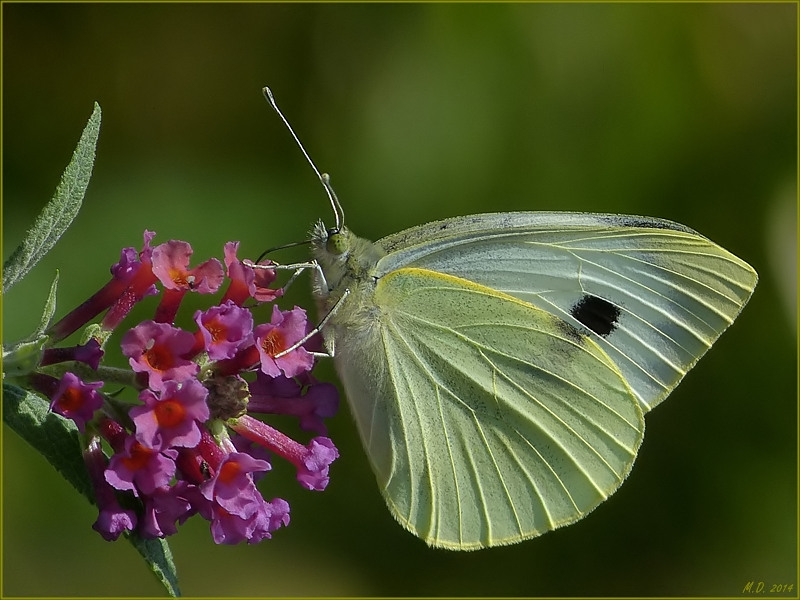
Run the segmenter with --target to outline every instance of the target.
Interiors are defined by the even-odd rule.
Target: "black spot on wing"
[[[620,311],[619,307],[604,299],[599,297],[587,294],[580,299],[570,310],[570,314],[577,320],[598,335],[605,337],[611,333],[617,328]]]

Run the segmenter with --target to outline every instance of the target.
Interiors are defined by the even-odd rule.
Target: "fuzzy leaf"
[[[3,293],[7,292],[13,285],[24,277],[55,244],[71,224],[79,210],[91,177],[101,120],[101,108],[95,103],[93,112],[83,132],[71,159],[63,174],[53,197],[44,208],[24,239],[4,264],[3,269]]]
[[[40,325],[31,337],[30,339],[35,339],[44,334],[51,321],[56,309],[56,295],[59,276],[59,271],[57,269],[47,298],[45,304]]]
[[[169,595],[173,597],[179,597],[181,594],[178,585],[177,573],[169,545],[164,539],[143,539],[137,535],[133,534],[129,536],[129,540],[144,558],[151,570],[164,587]]]
[[[51,412],[47,401],[37,394],[6,383],[3,384],[3,420],[20,436],[47,459],[56,470],[82,494],[94,503],[94,496],[87,471],[82,459],[79,432],[74,423]]]

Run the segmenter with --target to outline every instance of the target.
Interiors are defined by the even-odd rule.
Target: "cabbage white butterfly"
[[[373,243],[352,234],[342,223],[342,210],[325,176],[318,174],[333,204],[337,224],[330,230],[320,221],[312,231],[313,292],[324,318],[320,326],[378,482],[391,513],[406,528],[432,546],[463,550],[515,543],[577,521],[616,491],[629,473],[644,435],[644,414],[663,401],[741,311],[754,291],[758,275],[748,264],[688,227],[667,220],[623,215],[556,212],[513,212],[456,217],[411,228]]]

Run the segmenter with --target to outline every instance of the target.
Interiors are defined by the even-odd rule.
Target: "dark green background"
[[[576,525],[512,547],[469,553],[431,550],[396,524],[383,504],[344,403],[330,430],[341,452],[327,492],[311,493],[294,484],[292,469],[279,466],[262,483],[266,497],[281,495],[292,503],[292,524],[258,546],[219,547],[212,544],[205,521],[188,523],[171,542],[186,595],[738,595],[749,581],[797,586],[796,343],[796,80],[797,10],[796,4],[232,5],[69,5],[3,4],[3,252],[6,257],[52,192],[96,100],[104,113],[93,182],[78,220],[49,257],[3,301],[4,341],[18,339],[33,329],[51,277],[60,268],[59,317],[102,285],[122,246],[140,246],[144,228],[193,243],[198,261],[220,253],[225,240],[242,240],[241,256],[253,256],[270,246],[303,239],[312,221],[331,214],[317,181],[259,90],[267,83],[320,168],[330,172],[353,231],[373,239],[434,218],[486,211],[565,210],[643,214],[671,219],[693,227],[754,265],[762,279],[744,313],[665,404],[648,415],[646,438],[631,477],[616,495]],[[5,426],[3,444],[3,594],[8,595],[155,595],[161,591],[128,543],[108,544],[90,529],[96,512]],[[294,300],[311,306],[301,280]],[[328,365],[319,376],[334,377]]]

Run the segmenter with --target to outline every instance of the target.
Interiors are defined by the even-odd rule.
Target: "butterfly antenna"
[[[264,87],[262,91],[265,97],[281,119],[287,128],[306,159],[322,184],[330,201],[335,217],[335,232],[341,231],[344,216],[342,207],[330,183],[330,176],[326,173],[320,173],[316,166],[305,149],[286,118],[279,108],[269,87]]]
[[[257,264],[268,255],[274,252],[285,249],[308,244],[312,243],[308,240],[302,241],[289,243],[269,248],[261,253],[255,262]]]

